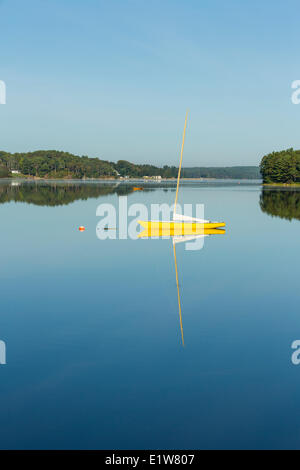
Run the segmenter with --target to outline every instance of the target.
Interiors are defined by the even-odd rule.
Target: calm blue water
[[[207,237],[201,251],[187,251],[182,243],[176,247],[185,347],[181,342],[173,252],[171,240],[99,240],[96,235],[96,208],[101,203],[112,203],[117,209],[119,195],[128,192],[128,203],[174,202],[173,185],[151,185],[151,191],[132,192],[130,186],[113,187],[107,184],[28,184],[13,186],[3,181],[0,185],[1,257],[0,277],[1,291],[0,338],[6,343],[7,365],[0,365],[0,448],[5,449],[86,449],[93,448],[166,449],[202,448],[206,449],[275,448],[300,448],[300,367],[291,363],[291,341],[300,338],[299,292],[300,264],[298,260],[300,233],[300,204],[297,191],[262,191],[258,183],[185,183],[180,192],[181,202],[205,203],[205,216],[213,220],[226,220],[227,234]],[[86,232],[78,232],[78,225],[86,226]]]

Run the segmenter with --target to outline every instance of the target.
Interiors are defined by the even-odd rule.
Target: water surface
[[[206,218],[226,221],[226,235],[206,237],[202,251],[187,251],[182,243],[176,247],[185,347],[181,339],[172,240],[100,240],[96,235],[96,208],[101,203],[112,203],[117,209],[120,195],[127,195],[129,203],[174,202],[175,183],[149,184],[144,192],[133,192],[131,184],[60,182],[25,183],[1,181],[0,186],[1,258],[0,280],[1,285],[0,337],[7,345],[7,365],[0,365],[0,447],[4,449],[149,448],[154,449],[213,448],[300,448],[300,366],[293,365],[291,343],[300,338],[299,297],[300,264],[297,259],[300,235],[300,191],[262,190],[258,182],[184,182],[179,197],[182,203],[204,203]],[[78,232],[78,225],[86,226],[86,232]]]

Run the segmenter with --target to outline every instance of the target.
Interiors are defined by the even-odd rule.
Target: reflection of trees
[[[296,219],[300,220],[300,191],[290,190],[263,190],[260,197],[260,206],[262,211],[270,215],[279,217],[284,218],[289,220]]]
[[[6,184],[0,184],[0,203],[4,203],[12,201],[19,202],[23,202],[43,206],[51,206],[66,205],[78,200],[86,200],[90,198],[96,198],[110,194],[125,195],[132,193],[134,188],[130,185],[122,184],[118,185],[79,183],[47,183],[43,182],[33,183],[26,182],[18,185]]]

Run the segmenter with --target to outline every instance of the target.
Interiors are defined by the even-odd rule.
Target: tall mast
[[[175,199],[174,210],[174,214],[176,214],[176,210],[178,195],[179,186],[181,171],[182,164],[183,152],[185,137],[187,121],[188,111],[187,109],[185,120],[183,135],[181,150],[180,164],[179,167],[177,181],[176,195]]]

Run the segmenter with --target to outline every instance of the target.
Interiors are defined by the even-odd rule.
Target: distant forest
[[[4,151],[0,151],[0,178],[10,177],[13,171],[17,171],[26,177],[75,179],[98,178],[117,178],[121,177],[138,178],[160,176],[163,178],[177,178],[178,168],[174,166],[168,166],[158,167],[148,164],[138,165],[124,160],[120,160],[116,163],[85,156],[77,156],[66,152],[51,150],[41,150],[33,152],[12,154]],[[259,168],[255,166],[236,166],[232,167],[203,167],[183,168],[181,176],[185,178],[215,178],[260,179],[260,175]]]
[[[300,150],[295,150],[292,148],[285,150],[271,153],[263,157],[260,166],[260,170],[264,183],[288,183],[286,184],[295,183],[300,183]]]
[[[261,177],[259,167],[253,166],[234,166],[232,167],[198,167],[184,168],[182,176],[186,178],[201,178],[199,177],[208,178],[233,179],[260,179]]]

